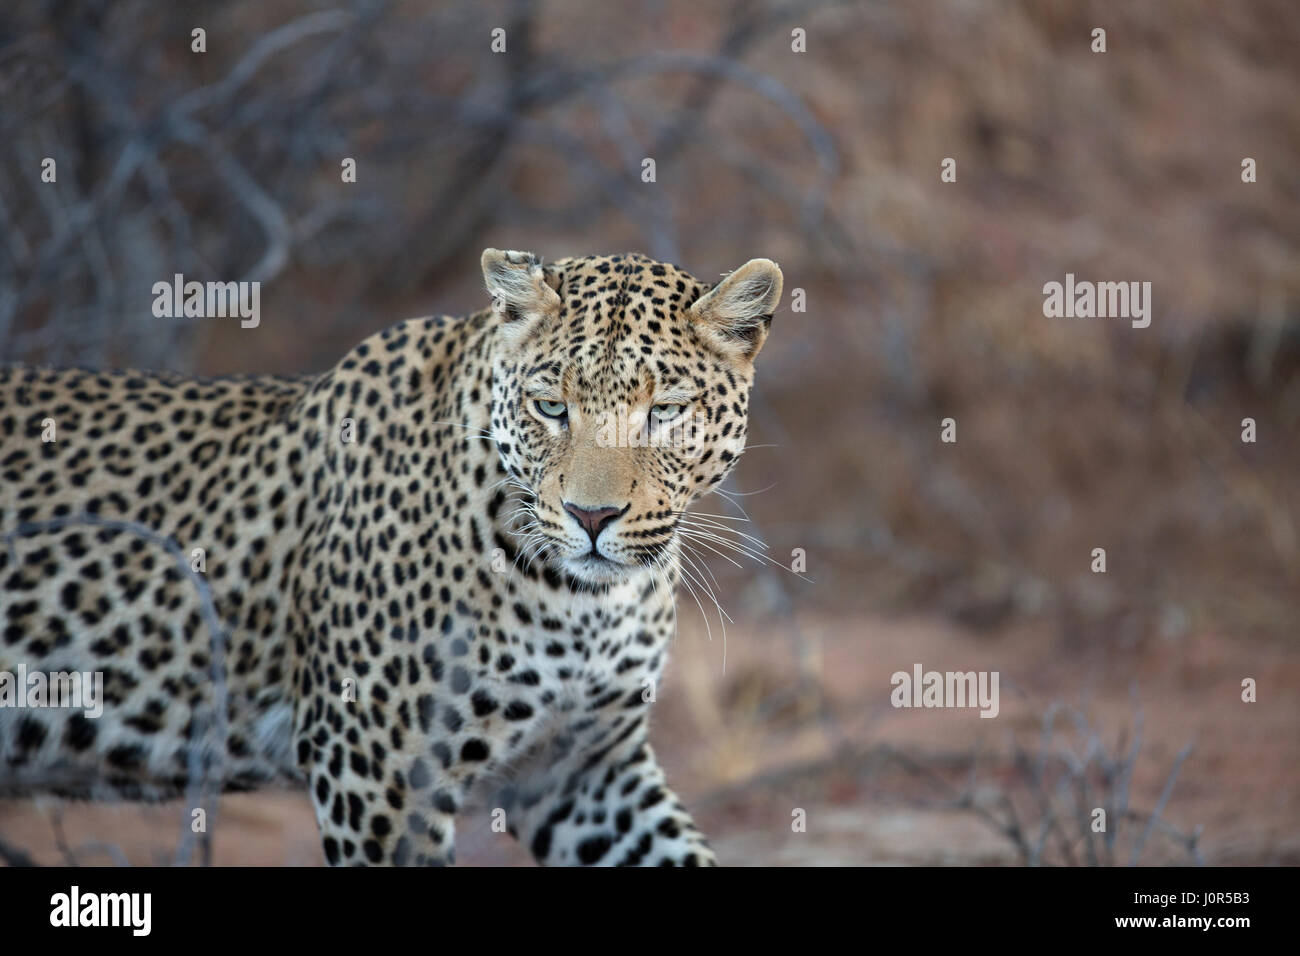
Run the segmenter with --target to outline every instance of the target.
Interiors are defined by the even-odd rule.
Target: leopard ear
[[[779,303],[783,285],[783,275],[778,265],[770,260],[760,258],[751,260],[724,278],[690,307],[689,314],[703,338],[725,355],[751,360],[755,357],[765,341],[773,313]]]
[[[561,301],[556,291],[559,275],[554,269],[544,269],[538,257],[529,252],[509,251],[488,248],[482,253],[481,263],[487,290],[492,297],[494,309],[501,318],[504,328],[510,329],[513,334],[522,335],[541,318],[558,313]]]

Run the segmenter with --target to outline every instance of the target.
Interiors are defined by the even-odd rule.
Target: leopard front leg
[[[326,860],[331,865],[443,866],[455,863],[454,816],[461,800],[457,789],[445,778],[436,755],[420,756],[389,749],[373,742],[364,748],[354,733],[351,742],[345,729],[353,719],[346,716],[340,721],[332,703],[325,708],[322,720],[301,729],[298,736],[298,758],[307,775]]]
[[[542,865],[662,866],[717,866],[712,850],[675,794],[671,791],[649,744],[643,736],[585,763],[565,775],[554,774],[525,792],[513,811],[513,831]]]

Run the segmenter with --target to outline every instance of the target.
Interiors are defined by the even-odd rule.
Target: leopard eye
[[[567,415],[567,405],[563,402],[544,400],[537,400],[535,404],[539,412],[546,417],[556,419],[564,419]]]
[[[684,410],[686,406],[682,404],[657,404],[651,407],[651,417],[654,421],[661,422],[669,421],[679,416]]]

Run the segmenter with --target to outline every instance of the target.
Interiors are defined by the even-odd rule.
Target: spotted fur
[[[101,671],[106,709],[97,721],[71,710],[0,708],[0,793],[159,798],[180,795],[203,765],[235,791],[282,779],[306,784],[314,801],[325,856],[331,864],[441,864],[454,862],[454,819],[468,802],[504,810],[509,830],[546,864],[710,865],[715,856],[670,788],[647,742],[647,715],[674,630],[681,512],[723,480],[743,451],[753,365],[781,291],[781,271],[768,260],[753,260],[712,288],[675,267],[635,255],[577,258],[544,265],[529,254],[487,250],[482,265],[493,306],[468,317],[403,321],[365,340],[322,376],[193,380],[165,374],[0,368],[0,671]],[[698,428],[688,443],[655,442],[651,408],[683,408]],[[224,659],[215,662],[204,590],[228,635]],[[621,413],[640,440],[604,441],[600,427]],[[226,694],[225,747],[212,747],[215,703],[219,683]],[[207,554],[201,583],[186,572],[194,547]],[[41,440],[52,418],[56,440]]]

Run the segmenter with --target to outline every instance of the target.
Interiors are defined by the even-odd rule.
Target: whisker
[[[769,547],[762,539],[727,525],[722,525],[712,521],[697,521],[691,520],[692,515],[680,519],[680,523],[688,527],[697,528],[707,528],[738,535],[747,539],[756,546],[765,550]]]
[[[748,516],[740,517],[736,516],[722,515],[693,511],[674,511],[671,513],[678,517],[699,517],[712,518],[722,520],[742,522],[748,523],[752,521]]]
[[[721,616],[720,622],[723,627],[723,633],[725,639],[725,625],[721,618],[725,618],[729,622],[734,624],[734,621],[721,606],[716,595],[713,590],[703,578],[703,574],[699,565],[691,556],[690,548],[683,549],[682,557],[686,559],[694,570],[694,579],[709,598],[715,605]]]
[[[696,530],[684,529],[679,529],[679,533],[694,541],[702,543],[707,541],[724,548],[736,554],[751,558],[757,561],[771,560],[768,556],[747,547],[742,543],[730,541],[714,535]]]
[[[722,607],[716,597],[703,581],[692,575],[687,569],[682,568],[683,573],[689,576],[699,584],[706,594],[713,602],[719,614],[719,620],[722,637],[723,651],[723,670],[725,674],[727,650],[727,638],[726,623],[732,619]],[[682,556],[694,567],[698,567],[688,553],[689,548],[684,546]],[[711,642],[711,629],[708,636]],[[701,606],[701,613],[704,613]]]
[[[765,493],[777,487],[780,482],[775,482],[765,487],[749,492],[725,491],[719,488],[713,489],[713,493],[721,495],[729,500],[736,497],[747,497]]]
[[[688,580],[684,576],[679,579],[685,586],[689,594],[697,605],[706,626],[706,630],[707,640],[712,641],[711,627],[702,605],[695,593],[694,589]],[[679,565],[679,572],[682,570]]]
[[[815,583],[801,572],[792,571],[789,567],[766,554],[761,553],[745,546],[741,543],[727,540],[697,529],[679,528],[679,534],[691,536],[693,540],[700,541],[707,540],[736,553],[745,555],[761,563],[765,562],[788,572],[810,583]]]
[[[734,558],[714,548],[703,538],[685,531],[681,531],[678,533],[687,534],[697,543],[731,563],[738,568],[743,568],[744,566]]]

